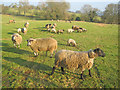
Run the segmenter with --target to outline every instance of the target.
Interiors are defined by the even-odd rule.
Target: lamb
[[[67,45],[71,46],[70,45],[71,43],[74,47],[75,46],[77,45],[75,41],[76,40],[70,39],[67,40]]]
[[[17,47],[18,46],[19,48],[22,41],[22,36],[17,33],[13,33],[15,34],[11,35],[14,46]]]
[[[70,33],[75,31],[72,29],[68,29],[67,32]]]
[[[84,28],[82,28],[83,32],[84,32],[88,31]]]
[[[58,34],[61,33],[63,34],[64,30],[65,29],[61,30],[58,30],[57,32]]]
[[[17,21],[13,20],[9,20],[9,23],[15,23]]]
[[[58,25],[55,23],[52,25],[56,27]]]
[[[24,27],[28,28],[29,24],[27,21],[24,25]]]
[[[47,55],[47,51],[50,51],[51,55],[51,59],[53,55],[53,51],[55,51],[56,53],[57,47],[57,41],[55,39],[51,38],[39,38],[35,39],[31,38],[28,40],[27,41],[27,46],[30,46],[33,51],[34,51],[34,55],[37,56],[38,56],[38,52],[41,51],[46,51],[46,57]]]
[[[105,55],[105,53],[99,48],[95,48],[97,49],[86,51],[76,51],[66,50],[62,50],[58,51],[55,55],[55,65],[52,70],[51,74],[48,75],[52,75],[54,72],[56,68],[61,67],[62,73],[63,74],[65,74],[64,69],[65,68],[69,69],[70,70],[74,70],[79,69],[81,72],[81,79],[85,80],[83,78],[83,73],[85,69],[88,69],[90,77],[92,77],[90,69],[92,68],[93,64],[95,58],[99,56],[104,57]]]

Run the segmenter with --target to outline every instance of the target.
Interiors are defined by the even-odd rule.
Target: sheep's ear
[[[91,49],[88,53],[88,54],[90,58],[94,58],[95,56],[93,51]]]

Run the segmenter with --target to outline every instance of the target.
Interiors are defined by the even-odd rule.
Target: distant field
[[[70,23],[66,22],[60,22],[44,20],[32,20],[28,18],[17,16],[2,15],[2,68],[2,87],[5,88],[19,88],[17,87],[26,88],[78,88],[117,88],[118,86],[118,25],[103,24],[84,22],[74,22]],[[64,49],[78,51],[87,51],[90,49],[94,49],[98,47],[102,49],[105,53],[107,57],[99,57],[95,59],[93,67],[91,70],[92,78],[88,76],[88,70],[85,70],[84,75],[85,81],[80,80],[80,75],[79,71],[73,72],[66,69],[65,68],[66,74],[62,75],[60,68],[56,70],[54,74],[52,76],[48,76],[49,73],[51,73],[55,58],[50,58],[50,52],[48,52],[48,56],[46,58],[45,53],[46,52],[40,52],[38,57],[34,57],[33,51],[27,45],[27,41],[25,41],[31,37],[36,38],[41,38],[52,37],[58,41],[58,47],[57,51]],[[23,41],[20,48],[14,48],[11,39],[11,34],[16,33],[18,28],[22,28],[27,20],[30,24],[26,35],[22,34],[23,40]],[[51,33],[46,31],[45,25],[49,23],[52,23],[50,24],[56,23],[57,25],[56,30],[61,29],[65,29],[65,30],[64,34],[57,34]],[[80,33],[74,32],[70,34],[67,33],[67,29],[71,28],[72,26],[73,25],[77,25],[87,29],[87,32]],[[67,42],[68,41],[66,40],[70,38],[74,39],[77,43],[78,44],[77,48],[70,46],[66,46]],[[8,23],[10,19],[15,19],[17,23],[13,23],[9,24]]]

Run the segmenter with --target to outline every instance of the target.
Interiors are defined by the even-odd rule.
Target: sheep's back
[[[48,50],[48,51],[54,48],[55,50],[57,47],[57,41],[55,39],[51,38],[41,38],[43,39],[38,39],[36,40],[36,44],[40,50],[44,51]]]
[[[88,53],[84,52],[80,52],[67,50],[62,50],[58,52],[57,52],[55,56],[55,66],[58,67],[64,67],[71,70],[74,69],[74,70],[83,66],[84,64],[85,66],[88,62]]]

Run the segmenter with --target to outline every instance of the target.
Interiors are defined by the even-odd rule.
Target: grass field
[[[56,88],[117,88],[118,86],[118,25],[103,24],[84,22],[74,22],[70,23],[62,22],[38,20],[31,20],[31,19],[18,16],[14,16],[2,15],[2,27],[2,88],[24,88]],[[59,67],[52,76],[48,76],[49,73],[51,73],[55,58],[50,58],[50,52],[48,52],[48,56],[46,58],[45,53],[46,52],[40,52],[38,57],[34,57],[33,51],[27,45],[27,41],[25,41],[31,37],[36,38],[42,38],[51,37],[51,36],[58,41],[58,47],[57,51],[64,49],[78,51],[87,51],[90,49],[94,49],[98,47],[102,49],[105,53],[107,57],[99,57],[95,59],[93,67],[91,71],[93,78],[89,77],[88,72],[88,70],[85,70],[84,74],[85,82],[80,79],[79,80],[80,76],[79,69],[75,72],[70,71],[66,69],[65,68],[66,74],[64,75],[63,76]],[[52,23],[50,24],[56,23],[57,25],[56,30],[60,29],[64,29],[67,30],[67,29],[72,27],[72,25],[77,25],[83,27],[87,29],[87,32],[80,33],[74,32],[70,34],[68,34],[65,30],[64,34],[56,34],[48,32],[47,33],[46,28],[43,27],[48,23]],[[30,24],[26,35],[22,34],[23,40],[23,41],[20,48],[14,48],[11,40],[11,36],[12,34],[17,32],[17,28],[22,28],[27,20]],[[77,43],[78,44],[77,48],[70,46],[66,46],[67,42],[65,41],[70,38],[74,39]],[[8,24],[9,20],[14,18],[17,22],[15,23]]]

